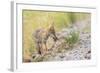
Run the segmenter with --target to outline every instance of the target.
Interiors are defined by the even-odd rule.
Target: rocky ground
[[[81,32],[79,41],[73,48],[65,49],[67,50],[62,50],[62,52],[58,53],[52,58],[52,57],[48,59],[51,60],[55,60],[53,61],[58,60],[56,61],[60,60],[62,61],[63,60],[79,60],[90,59],[91,57],[91,38],[90,40],[91,35],[88,33],[82,33]]]
[[[62,29],[62,31],[56,33],[58,38],[60,39],[54,44],[54,46],[50,49],[49,49],[48,53],[45,55],[41,56],[37,54],[35,58],[34,56],[32,59],[32,61],[57,61],[72,60],[83,60],[88,59],[86,60],[91,59],[91,33],[89,32],[84,32],[83,29],[87,27],[90,27],[90,20],[86,20],[84,21],[78,22],[74,24],[74,26],[69,27],[71,28],[66,28]],[[68,36],[70,32],[73,31],[73,30],[79,32],[79,39],[77,43],[72,47],[68,48],[67,42],[66,44],[63,38],[67,36],[67,34]]]

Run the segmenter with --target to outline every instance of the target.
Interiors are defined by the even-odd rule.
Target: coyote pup
[[[49,29],[38,29],[34,32],[34,36],[36,48],[38,50],[38,54],[42,54],[41,55],[47,52],[48,50],[47,45],[46,44],[49,37],[52,37],[54,41],[55,42],[56,42],[58,38],[57,37],[55,31],[54,25],[52,24],[47,28]]]

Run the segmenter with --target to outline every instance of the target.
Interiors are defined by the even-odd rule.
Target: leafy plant
[[[65,38],[66,42],[68,43],[69,47],[73,47],[74,44],[78,42],[79,38],[79,33],[74,31],[72,31],[69,36]]]

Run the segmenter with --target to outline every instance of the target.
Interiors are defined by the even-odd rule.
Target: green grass
[[[66,42],[69,46],[69,47],[73,47],[73,45],[77,43],[79,39],[79,33],[74,31],[72,31],[69,36],[65,38]]]

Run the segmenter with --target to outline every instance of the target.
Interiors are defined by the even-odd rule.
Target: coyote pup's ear
[[[51,24],[48,29],[49,29],[49,32],[55,31],[54,26],[55,25]]]

